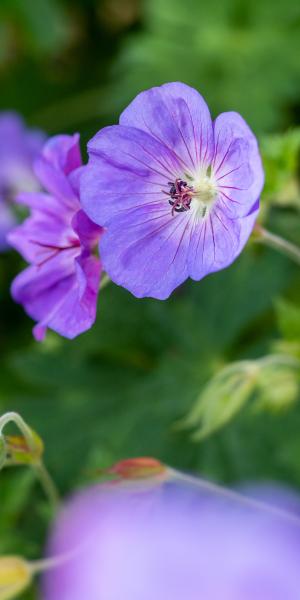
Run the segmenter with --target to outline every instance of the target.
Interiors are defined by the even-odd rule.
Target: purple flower
[[[8,204],[0,193],[0,253],[8,248],[7,235],[11,229],[15,226],[16,222],[15,223],[15,218]]]
[[[0,252],[8,247],[6,236],[8,232],[16,223],[15,217],[12,211],[11,202],[18,191],[27,191],[38,189],[39,185],[33,172],[32,167],[33,161],[41,149],[45,139],[44,134],[37,130],[27,130],[21,117],[17,114],[13,112],[4,112],[0,114]]]
[[[82,181],[82,204],[90,218],[107,229],[100,244],[104,268],[114,282],[125,287],[138,297],[150,296],[163,300],[188,277],[198,281],[210,273],[229,266],[240,253],[252,230],[259,207],[259,198],[263,184],[263,171],[256,138],[240,115],[234,112],[222,113],[213,123],[206,103],[197,91],[181,83],[170,83],[139,94],[121,115],[120,125],[104,128],[88,143],[89,163]]]
[[[44,575],[43,600],[81,600],[86,597],[90,600],[200,600],[299,600],[300,578],[299,564],[300,556],[300,519],[292,512],[283,514],[285,492],[280,492],[279,507],[258,504],[235,497],[225,490],[220,494],[209,489],[205,482],[188,483],[178,475],[164,482],[159,479],[127,483],[122,486],[96,485],[77,495],[64,508],[56,523],[50,542],[50,554],[58,558],[58,566]],[[299,498],[292,502],[299,512]],[[260,499],[267,493],[265,488],[262,495],[256,492]],[[274,486],[270,491],[274,503]],[[287,505],[292,505],[289,497]]]
[[[73,136],[61,135],[48,140],[40,156],[34,163],[35,174],[46,192],[23,193],[18,196],[17,201],[31,208],[31,213],[24,223],[13,230],[8,237],[10,244],[18,250],[30,265],[27,269],[17,276],[12,285],[12,295],[15,300],[23,305],[27,313],[38,322],[33,331],[37,340],[43,340],[47,327],[68,338],[73,338],[91,327],[95,319],[97,299],[101,269],[100,259],[92,254],[98,243],[101,232],[101,228],[91,222],[81,209],[78,187],[82,169],[78,134]]]

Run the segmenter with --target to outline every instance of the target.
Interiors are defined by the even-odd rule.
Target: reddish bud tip
[[[154,477],[162,474],[167,471],[167,467],[156,459],[149,457],[136,457],[138,458],[127,459],[119,462],[112,466],[107,472],[111,474],[117,475],[120,479],[140,479]]]

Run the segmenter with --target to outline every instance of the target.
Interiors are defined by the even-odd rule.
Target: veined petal
[[[81,167],[81,158],[79,144],[79,134],[72,135],[74,136],[63,135],[53,136],[45,145],[41,154],[34,163],[34,170],[37,177],[48,192],[63,202],[65,206],[74,210],[79,209],[79,203],[76,192],[73,188],[69,175],[76,169]]]
[[[41,266],[31,265],[23,271],[14,279],[11,289],[12,295],[15,301],[24,305],[25,309],[32,318],[39,320],[43,317],[44,313],[54,301],[62,296],[62,287],[68,289],[71,279],[74,274],[74,261],[80,251],[78,248],[73,248],[58,253],[52,257]]]
[[[115,219],[103,236],[100,243],[100,252],[104,268],[114,282],[127,288],[137,297],[152,297],[160,299],[166,299],[175,288],[187,278],[187,257],[189,245],[190,229],[190,220],[186,214],[179,214],[172,218],[169,207],[159,210],[154,207],[145,207],[141,206]]]
[[[172,83],[140,93],[121,116],[119,126],[104,128],[89,143],[89,163],[81,177],[81,199],[84,210],[93,221],[105,229],[100,245],[105,270],[116,283],[125,287],[138,297],[149,296],[161,299],[167,298],[174,288],[184,281],[189,275],[197,281],[209,273],[226,267],[238,256],[249,236],[257,214],[259,196],[263,183],[263,172],[256,139],[242,118],[237,113],[224,113],[212,124],[207,106],[198,92],[181,83]]]
[[[35,337],[39,340],[43,338],[45,332],[45,328],[49,327],[64,337],[71,339],[84,332],[90,328],[96,319],[97,300],[101,270],[101,263],[96,257],[90,256],[84,257],[82,256],[75,259],[75,269],[74,274],[70,280],[70,286],[61,293],[58,300],[54,290],[53,297],[53,303],[49,305],[49,309],[34,329]]]
[[[63,171],[67,176],[71,172],[80,167],[82,163],[79,142],[80,137],[78,133],[71,135],[58,135],[51,138],[48,141],[45,145],[42,152],[43,157],[49,162],[58,170]]]
[[[81,178],[81,201],[84,209],[91,219],[99,225],[105,226],[117,216],[123,212],[140,206],[169,205],[163,190],[168,193],[170,187],[167,181],[174,181],[181,173],[181,166],[175,154],[147,133],[131,127],[113,126],[102,130],[89,142],[88,147],[90,158],[89,163]]]
[[[52,195],[59,199],[60,202],[68,209],[78,210],[80,206],[78,199],[68,178],[63,172],[56,169],[44,157],[40,157],[34,161],[34,171],[36,176],[47,191]]]
[[[92,222],[83,210],[79,210],[74,216],[72,220],[72,228],[77,234],[83,247],[89,249],[93,249],[97,244],[100,236],[102,232],[102,228]]]
[[[11,230],[8,236],[9,243],[29,262],[39,265],[60,249],[65,249],[72,245],[78,246],[80,241],[70,225],[73,217],[73,213],[69,211],[61,211],[61,207],[58,201],[51,195],[30,193],[21,195],[21,200],[25,202],[33,208],[31,215],[20,225]]]
[[[215,151],[212,164],[213,174],[219,190],[218,203],[227,216],[232,218],[246,216],[259,197],[264,183],[264,174],[256,138],[244,120],[237,112],[227,112],[218,116],[214,123]]]
[[[35,170],[41,182],[49,193],[33,193],[21,194],[16,201],[31,208],[30,216],[10,233],[9,241],[31,265],[15,278],[11,288],[13,298],[24,306],[26,312],[38,322],[33,331],[36,340],[42,340],[48,326],[65,337],[72,338],[89,328],[95,320],[101,263],[99,259],[90,254],[96,246],[101,233],[101,228],[93,223],[82,211],[79,198],[79,180],[83,171],[79,146],[79,135],[73,136],[57,136],[48,141],[35,164]]]
[[[258,201],[248,216],[238,219],[231,219],[216,206],[212,212],[206,219],[201,221],[195,225],[189,250],[188,261],[188,271],[191,278],[198,281],[208,274],[222,269],[228,266],[235,260],[242,250],[246,243],[250,235],[257,217],[259,206]]]
[[[15,199],[15,202],[25,206],[36,212],[44,213],[61,218],[61,204],[58,199],[51,195],[46,193],[40,192],[24,192],[18,194]],[[64,216],[66,211],[64,206]]]
[[[17,302],[22,303],[27,313],[35,320],[39,321],[34,331],[37,339],[42,340],[46,327],[50,327],[58,333],[68,338],[72,338],[89,328],[95,320],[97,299],[101,266],[99,259],[92,256],[78,256],[78,249],[74,248],[60,253],[45,263],[42,267],[30,266],[17,276],[12,285],[12,295]]]
[[[160,87],[155,87],[140,93],[121,114],[120,121],[121,125],[136,127],[149,133],[176,154],[182,162],[186,170],[192,171],[210,163],[213,155],[213,129],[209,110],[205,101],[196,90],[180,82],[166,83]]]

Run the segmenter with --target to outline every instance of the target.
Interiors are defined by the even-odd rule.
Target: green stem
[[[277,235],[270,232],[259,225],[256,225],[254,231],[254,241],[265,244],[265,245],[274,249],[285,255],[299,265],[300,265],[300,248],[294,244]]]
[[[9,412],[5,414],[0,418],[0,438],[4,428],[8,423],[13,422],[19,429],[23,435],[27,443],[29,449],[33,451],[35,447],[30,428],[27,425],[19,414],[14,412]]]
[[[105,272],[101,279],[99,290],[103,290],[111,281],[111,280],[107,274]]]
[[[51,477],[42,460],[40,459],[31,462],[29,464],[34,470],[46,495],[54,509],[56,509],[59,503],[59,495],[55,485]],[[34,457],[35,449],[35,441],[33,437],[33,433],[29,427],[18,413],[13,412],[9,412],[0,417],[0,439],[2,436],[4,427],[9,423],[13,422],[18,428],[24,437],[29,449]],[[5,464],[1,466],[5,466]]]
[[[34,470],[47,497],[54,510],[58,508],[60,500],[58,492],[53,480],[43,462],[33,465]]]

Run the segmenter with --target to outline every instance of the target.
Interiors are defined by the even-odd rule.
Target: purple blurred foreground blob
[[[19,251],[30,266],[17,276],[12,285],[12,295],[15,300],[24,306],[27,313],[39,323],[33,329],[36,340],[43,340],[47,327],[68,338],[73,338],[91,327],[95,319],[101,267],[100,260],[92,254],[98,243],[101,232],[101,228],[91,222],[81,209],[79,198],[79,180],[83,169],[81,159],[78,134],[72,136],[62,135],[54,137],[47,142],[41,154],[34,164],[35,174],[47,193],[23,193],[18,196],[17,201],[29,207],[32,214],[8,235],[9,243]]]
[[[41,149],[46,137],[41,131],[27,129],[21,117],[17,114],[13,112],[2,112],[0,115],[0,252],[8,247],[6,236],[9,230],[16,224],[12,209],[11,202],[18,191],[27,191],[38,189],[39,185],[34,174],[32,169],[33,161]]]
[[[285,504],[285,492],[280,490],[276,509],[276,488],[257,490],[256,495],[261,499],[271,495],[273,504],[264,508],[254,503],[208,491],[204,485],[189,485],[179,479],[151,485],[133,484],[123,488],[101,485],[95,486],[74,497],[64,509],[56,522],[50,543],[50,554],[61,558],[61,565],[45,574],[43,584],[43,600],[54,600],[163,600],[300,600],[300,519],[292,512],[281,515]],[[291,500],[289,496],[285,510],[290,510]],[[291,503],[299,508],[299,498]]]
[[[242,117],[234,112],[223,113],[212,122],[206,102],[197,91],[181,83],[171,83],[140,93],[120,116],[120,125],[104,128],[88,144],[89,162],[82,180],[82,204],[90,218],[107,229],[101,241],[101,252],[104,268],[114,282],[126,288],[138,297],[148,296],[160,299],[166,299],[175,288],[188,278],[199,280],[208,274],[229,266],[241,252],[252,230],[259,208],[259,198],[263,185],[264,176],[256,138]]]

